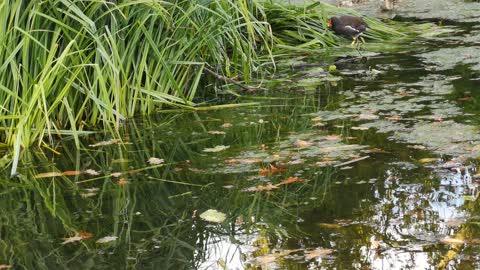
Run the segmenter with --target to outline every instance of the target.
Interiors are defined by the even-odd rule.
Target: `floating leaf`
[[[83,172],[83,173],[88,174],[93,176],[97,176],[101,174],[100,173],[92,169],[88,169],[84,171]]]
[[[297,165],[302,164],[306,161],[303,159],[294,159],[296,160],[292,160],[286,163],[289,165]]]
[[[124,186],[128,184],[130,182],[124,178],[120,178],[118,182],[116,183],[120,186]]]
[[[301,148],[306,148],[311,146],[313,144],[310,142],[298,139],[294,143],[295,146]]]
[[[96,243],[101,243],[99,244],[107,243],[117,240],[118,237],[116,236],[108,236],[101,238],[96,241]]]
[[[261,168],[260,171],[260,175],[265,176],[269,174],[270,172],[269,168]]]
[[[284,172],[287,170],[284,168],[278,168],[270,164],[270,173],[274,174]]]
[[[424,164],[426,163],[430,163],[438,161],[438,158],[423,158],[419,160],[419,162]]]
[[[277,186],[280,185],[292,184],[293,183],[304,182],[304,180],[298,177],[290,177],[282,181],[278,184],[277,185]]]
[[[398,115],[393,115],[395,116],[386,117],[387,120],[390,120],[397,121],[402,119],[402,117]]]
[[[99,142],[95,144],[89,145],[91,147],[95,147],[106,146],[114,144],[117,144],[121,142],[121,140],[119,139],[111,139],[111,140]]]
[[[159,165],[165,162],[164,159],[157,158],[155,157],[151,157],[147,162],[152,165]]]
[[[327,135],[326,140],[330,141],[339,139],[343,136],[336,134],[332,135],[328,136]]]
[[[461,239],[455,238],[446,237],[446,238],[440,240],[440,243],[450,245],[461,245],[465,243],[465,240]]]
[[[82,172],[80,171],[64,171],[63,174],[65,176],[74,176],[82,174]]]
[[[206,221],[216,223],[221,223],[226,220],[226,216],[225,214],[213,209],[208,209],[210,210],[207,210],[200,215],[200,218]]]
[[[379,116],[378,115],[370,114],[360,114],[358,117],[358,119],[363,120],[374,120],[379,119]]]
[[[36,175],[35,177],[36,179],[45,178],[54,177],[63,176],[63,173],[59,172],[49,172],[45,173],[41,173]]]
[[[225,163],[230,164],[249,164],[260,163],[264,161],[262,159],[254,158],[247,158],[245,159],[231,159],[225,160]]]
[[[93,234],[86,232],[77,232],[74,236],[62,239],[66,241],[62,242],[63,246],[65,244],[79,241],[93,237]]]
[[[215,135],[223,135],[227,133],[223,131],[218,131],[214,130],[212,131],[208,131],[208,134]]]
[[[267,184],[268,185],[253,187],[251,187],[243,189],[243,191],[248,192],[254,192],[265,191],[269,191],[274,189],[278,189],[279,187],[277,185]]]
[[[308,251],[306,251],[305,259],[306,258],[308,260],[314,259],[315,258],[320,257],[331,254],[334,252],[330,249],[327,249],[319,248],[314,250]]]
[[[338,224],[326,223],[318,223],[318,226],[323,228],[332,229],[338,229],[342,228],[342,226]]]
[[[0,269],[9,269],[13,267],[12,265],[0,264]]]
[[[89,192],[85,193],[80,193],[80,196],[83,198],[93,197],[93,196],[97,195],[97,192]]]
[[[217,146],[216,146],[212,148],[206,148],[202,151],[205,152],[220,152],[225,150],[229,148],[231,146],[219,145]]]
[[[231,123],[224,123],[221,127],[225,128],[229,128],[233,126]]]
[[[352,130],[367,130],[370,128],[366,127],[351,127]]]
[[[260,175],[265,176],[269,174],[274,174],[284,172],[287,170],[284,168],[278,168],[270,164],[269,167],[270,168],[261,168],[260,171]]]
[[[262,256],[256,258],[256,262],[261,265],[263,265],[275,262],[275,260],[278,258],[274,255],[271,254]]]
[[[117,178],[121,176],[123,174],[120,172],[114,172],[116,173],[111,173],[111,176]]]

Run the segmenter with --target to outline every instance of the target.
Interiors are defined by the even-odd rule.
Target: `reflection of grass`
[[[206,174],[189,171],[194,168],[202,169],[214,162],[214,156],[222,157],[222,153],[205,154],[201,150],[218,144],[233,145],[237,144],[257,146],[263,143],[274,143],[290,131],[309,128],[309,124],[298,116],[316,111],[315,96],[309,95],[307,99],[301,98],[270,101],[281,106],[264,107],[257,113],[276,112],[267,124],[242,127],[241,122],[259,121],[256,115],[245,115],[246,120],[237,117],[238,113],[251,112],[250,108],[219,111],[206,117],[201,112],[155,117],[141,124],[131,122],[122,132],[122,139],[130,144],[104,146],[96,149],[85,146],[103,140],[101,135],[91,136],[97,141],[80,142],[82,152],[62,151],[61,158],[52,153],[30,155],[25,164],[39,164],[38,168],[21,167],[22,174],[16,182],[5,182],[5,188],[10,187],[15,191],[1,197],[0,202],[4,210],[2,219],[9,220],[0,225],[11,233],[2,237],[3,251],[2,257],[11,259],[10,263],[17,266],[24,265],[30,269],[83,268],[93,264],[101,268],[132,266],[141,267],[153,265],[179,269],[186,268],[202,260],[212,237],[250,232],[255,233],[261,228],[263,234],[272,239],[280,235],[295,235],[297,219],[305,201],[312,197],[322,198],[325,194],[324,183],[329,180],[324,175],[315,176],[313,170],[306,175],[312,181],[284,186],[273,192],[249,193],[242,191],[244,184],[228,191],[223,186],[226,181],[245,181],[247,174]],[[211,208],[227,213],[228,219],[224,224],[212,226],[192,215],[195,210],[199,213]],[[100,176],[81,175],[65,177],[34,179],[34,175],[46,171],[86,170],[91,169],[101,172]],[[71,236],[80,230],[95,234],[92,238],[80,242],[61,245],[62,238]],[[207,131],[221,129],[221,125],[227,121],[235,125],[224,135],[208,135]],[[135,172],[122,175],[129,183],[124,186],[117,185],[118,178],[108,176],[118,171]],[[146,162],[151,156],[165,159],[166,163],[157,167],[149,166]],[[112,235],[120,237],[115,241],[104,245],[94,243],[99,238]],[[80,197],[86,188],[100,188],[96,196],[84,198]],[[71,149],[75,142],[67,140],[61,142],[57,149]],[[19,208],[27,208],[28,222],[17,216]],[[236,219],[241,216],[245,223],[235,226]],[[289,177],[283,173],[277,180]],[[25,248],[26,241],[32,248]],[[186,122],[191,125],[179,125]]]

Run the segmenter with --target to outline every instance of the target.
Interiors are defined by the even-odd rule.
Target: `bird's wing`
[[[355,32],[359,33],[361,32],[357,29],[349,25],[345,25],[345,28],[351,30]]]

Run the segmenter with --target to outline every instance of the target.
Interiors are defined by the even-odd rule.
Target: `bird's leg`
[[[351,45],[353,48],[355,44],[356,46],[357,40],[357,36],[353,37],[353,41],[352,41]]]

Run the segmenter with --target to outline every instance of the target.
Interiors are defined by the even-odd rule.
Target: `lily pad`
[[[211,209],[207,210],[200,215],[200,218],[206,221],[214,223],[221,223],[225,221],[226,217],[226,215],[225,214],[214,209]]]

